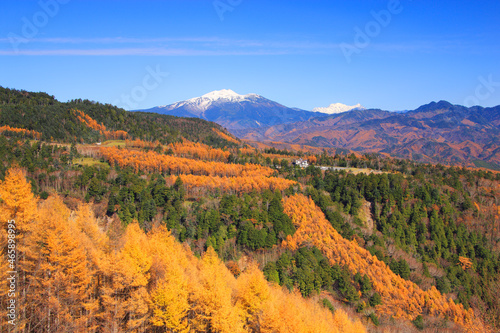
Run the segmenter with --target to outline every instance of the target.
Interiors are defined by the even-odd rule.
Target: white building
[[[296,160],[293,163],[293,164],[298,166],[302,168],[305,168],[309,166],[309,165],[308,161],[301,158]]]

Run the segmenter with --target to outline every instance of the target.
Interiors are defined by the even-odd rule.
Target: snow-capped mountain
[[[349,106],[341,103],[334,103],[326,107],[317,107],[312,110],[313,112],[317,112],[329,114],[335,114],[345,112],[356,109],[357,110],[364,110],[365,108],[360,104],[359,103],[353,106]]]
[[[202,96],[178,102],[172,104],[139,111],[152,112],[177,116],[190,117],[196,117],[215,122],[229,129],[256,128],[306,120],[319,115],[317,113],[303,110],[290,108],[256,94],[241,95],[229,89],[224,89],[217,91],[213,91]]]
[[[205,111],[214,106],[229,103],[240,103],[246,101],[250,102],[255,101],[261,96],[254,94],[241,95],[229,89],[221,89],[223,90],[213,91],[204,95],[186,100],[163,106],[157,107],[166,111],[176,110],[181,108],[187,111],[187,110],[194,115],[201,118],[205,118]]]

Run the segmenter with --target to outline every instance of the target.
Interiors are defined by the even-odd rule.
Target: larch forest
[[[280,149],[270,146],[252,147],[215,123],[197,119],[127,111],[114,106],[80,99],[63,103],[48,94],[0,88],[0,247],[2,255],[0,311],[2,332],[440,332],[492,332],[500,330],[500,202],[500,173],[484,169],[421,163],[374,154]],[[15,328],[9,321],[11,299],[16,299]],[[307,168],[294,165],[297,158],[308,162]],[[14,290],[8,282],[14,270],[16,283]]]

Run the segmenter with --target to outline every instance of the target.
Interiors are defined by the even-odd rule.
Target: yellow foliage
[[[76,212],[75,217],[71,226],[76,230],[81,231],[81,241],[86,249],[89,260],[97,270],[100,265],[100,260],[104,259],[106,253],[109,249],[108,239],[106,235],[99,227],[89,204],[81,204]]]
[[[269,176],[275,172],[270,168],[254,164],[247,164],[243,165],[237,164],[229,164],[221,162],[211,161],[204,161],[187,158],[165,155],[152,151],[143,151],[128,149],[120,149],[116,147],[102,147],[100,150],[101,154],[108,160],[111,165],[117,164],[122,167],[131,166],[136,171],[141,170],[149,172],[161,172],[168,171],[174,174],[192,174],[208,176],[244,177],[263,176]]]
[[[76,116],[79,121],[88,127],[95,130],[100,132],[100,134],[105,135],[107,140],[112,139],[125,139],[128,137],[128,133],[122,130],[114,131],[110,131],[106,130],[106,128],[102,123],[100,124],[88,115],[81,111],[74,109],[73,112]]]
[[[24,172],[18,168],[12,168],[8,170],[4,182],[0,181],[0,218],[2,224],[9,220],[14,219],[19,225],[20,230],[25,231],[29,226],[27,222],[31,220],[35,217],[36,204],[36,200],[31,190],[31,185],[26,181]]]
[[[340,310],[336,310],[338,311],[335,311],[334,320],[334,324],[336,328],[337,328],[339,332],[354,332],[352,333],[359,332],[364,332],[366,331],[364,327],[360,321],[358,320],[354,322],[351,322],[348,317],[346,313]]]
[[[119,263],[126,269],[125,273],[131,279],[130,286],[143,286],[147,285],[149,278],[149,270],[152,263],[152,259],[147,250],[148,239],[137,223],[132,223],[127,228],[125,236],[125,244],[121,252],[121,259],[122,263]]]
[[[247,321],[247,325],[254,326],[255,319],[254,316],[262,310],[264,302],[268,300],[270,296],[269,286],[262,273],[255,264],[251,264],[238,278],[237,283],[237,304],[243,311]]]
[[[160,282],[156,288],[152,293],[152,302],[153,312],[152,323],[156,326],[163,326],[168,330],[175,332],[189,332],[190,328],[186,316],[189,309],[188,295],[188,285],[186,277],[181,268],[177,265],[172,265],[164,279]]]
[[[22,136],[28,135],[34,138],[35,139],[40,139],[42,135],[41,133],[33,130],[26,130],[26,129],[10,127],[9,125],[3,125],[5,126],[0,126],[0,134],[4,134],[5,132],[20,133],[24,135]]]
[[[28,288],[38,291],[29,294],[25,300],[26,312],[36,316],[46,326],[61,325],[70,331],[80,331],[90,323],[97,304],[91,297],[92,283],[92,271],[89,266],[87,255],[78,231],[72,228],[69,222],[70,212],[59,196],[51,196],[39,207],[36,225],[37,231],[27,234],[24,241],[26,245],[25,251],[27,259],[36,261],[36,265],[22,264],[21,268],[28,283]]]
[[[228,177],[208,176],[186,175],[179,175],[185,187],[189,190],[200,188],[205,190],[208,189],[219,189],[224,192],[232,191],[241,192],[261,191],[265,189],[278,190],[282,191],[294,185],[297,185],[297,182],[287,179],[275,177],[266,177],[257,175],[249,177]],[[171,176],[171,182],[175,183],[176,176]]]
[[[333,315],[315,301],[302,298],[299,293],[290,293],[268,283],[256,265],[250,265],[236,280],[211,247],[201,259],[194,257],[189,248],[177,242],[165,227],[156,228],[147,234],[135,223],[130,224],[112,248],[108,236],[99,226],[89,205],[82,205],[72,213],[58,196],[52,196],[37,206],[28,184],[19,170],[10,170],[0,186],[2,213],[19,219],[25,227],[23,243],[19,253],[22,259],[19,265],[19,331],[57,332],[146,332],[160,329],[171,332],[365,332],[360,322],[351,322],[340,309]],[[7,284],[2,284],[0,290],[2,309],[6,308],[5,296]],[[6,323],[1,322],[0,330],[7,331]]]
[[[157,285],[153,290],[151,296],[153,315],[151,320],[154,326],[163,326],[168,330],[174,332],[190,332],[190,326],[186,317],[190,308],[189,301],[189,295],[191,288],[186,270],[189,266],[189,261],[181,245],[175,241],[168,230],[163,226],[153,230],[148,236],[148,241],[153,259],[152,271],[154,272],[153,280],[158,280]]]
[[[459,262],[463,270],[466,270],[472,267],[473,266],[472,262],[469,258],[465,257],[459,256]]]
[[[297,228],[296,233],[286,242],[289,247],[311,242],[322,251],[332,264],[338,263],[348,268],[354,274],[361,271],[365,272],[373,283],[374,289],[382,296],[383,304],[376,307],[382,313],[413,320],[419,313],[428,312],[435,316],[456,318],[455,322],[468,328],[472,325],[483,327],[481,321],[471,312],[465,311],[462,305],[451,304],[447,310],[439,306],[447,302],[445,297],[433,287],[428,291],[424,291],[414,284],[393,273],[386,265],[354,242],[349,241],[340,236],[327,220],[320,208],[316,206],[312,200],[300,194],[298,194],[284,199],[284,211],[290,217]]]
[[[215,251],[210,247],[201,260],[199,269],[200,277],[200,283],[195,288],[192,296],[193,308],[195,315],[193,322],[194,329],[198,331],[233,332],[243,332],[243,312],[238,308],[234,306],[232,295],[235,284],[235,279],[225,266],[219,259]]]
[[[328,332],[335,333],[337,332],[362,333],[366,331],[362,323],[358,319],[354,322],[350,320],[345,312],[339,309],[332,315],[330,311],[321,306],[316,302],[304,298],[298,293],[289,293],[279,288],[271,288],[269,300],[263,304],[263,309],[258,318],[261,332],[269,333],[274,332],[315,332],[319,333]]]
[[[187,157],[196,159],[216,161],[226,162],[230,154],[230,151],[212,147],[202,143],[195,143],[188,140],[184,139],[182,143],[176,142],[178,143],[169,144],[167,148],[171,149],[175,156],[182,157]]]
[[[149,293],[146,288],[142,287],[134,290],[130,293],[130,296],[124,304],[127,312],[129,316],[128,320],[125,326],[129,331],[136,331],[136,327],[137,328],[145,324],[149,318],[148,317],[149,307],[150,301],[150,297]]]
[[[237,140],[226,134],[221,131],[214,128],[212,128],[215,133],[222,138],[228,141],[236,144],[240,144],[241,143]]]

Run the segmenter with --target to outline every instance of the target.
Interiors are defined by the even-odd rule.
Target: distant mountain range
[[[426,162],[437,162],[451,164],[461,164],[493,167],[500,165],[500,106],[490,108],[474,107],[469,108],[442,101],[431,103],[405,113],[398,113],[374,109],[366,110],[354,110],[344,113],[310,119],[306,121],[279,125],[263,128],[232,131],[241,138],[258,141],[277,141],[314,146],[343,148],[363,152],[376,152],[387,153],[395,157],[401,157]]]
[[[240,95],[228,89],[218,91],[214,91],[200,97],[194,98],[168,105],[156,107],[139,111],[152,112],[170,115],[186,117],[196,117],[215,122],[231,130],[266,127],[286,123],[307,120],[318,115],[318,113],[294,108],[290,108],[255,94]]]
[[[229,89],[224,89],[217,91],[213,91],[202,96],[171,104],[138,111],[151,112],[170,115],[186,117],[196,117],[215,122],[231,130],[238,130],[250,128],[258,128],[311,119],[320,115],[334,114],[356,109],[366,109],[359,104],[353,106],[349,106],[341,103],[334,103],[327,107],[318,107],[310,111],[303,110],[298,108],[290,108],[256,94],[241,95]]]
[[[477,106],[469,108],[444,101],[430,103],[413,110],[402,112],[393,112],[376,109],[366,109],[360,105],[348,106],[340,103],[332,104],[326,108],[316,108],[310,111],[288,107],[255,94],[240,95],[231,90],[213,91],[200,97],[141,111],[188,117],[195,117],[213,121],[225,127],[241,138],[256,141],[276,141],[320,147],[332,147],[348,149],[361,152],[378,152],[425,162],[455,163],[496,168],[500,165],[500,106],[487,108]]]

